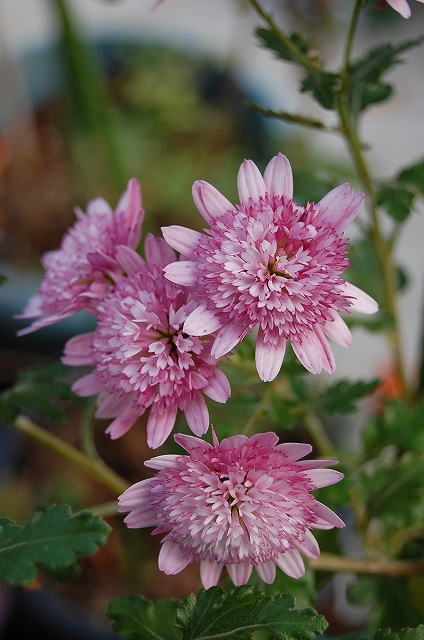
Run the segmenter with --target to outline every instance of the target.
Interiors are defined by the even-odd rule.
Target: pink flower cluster
[[[177,226],[163,228],[163,239],[147,234],[142,257],[138,252],[144,215],[139,183],[131,179],[114,212],[101,197],[89,203],[86,214],[77,209],[77,221],[64,237],[60,248],[43,256],[44,278],[20,317],[36,319],[22,334],[50,325],[83,309],[96,317],[95,331],[72,338],[65,346],[63,362],[71,366],[90,366],[92,371],[78,379],[72,388],[79,396],[96,396],[97,417],[110,420],[107,430],[113,440],[123,435],[146,413],[148,446],[155,448],[163,444],[170,434],[180,410],[195,436],[206,434],[210,421],[206,398],[225,404],[230,394],[230,383],[219,367],[219,359],[230,353],[248,333],[256,332],[256,366],[261,379],[268,382],[279,374],[288,341],[301,362],[311,373],[334,372],[335,363],[328,339],[347,347],[353,338],[340,315],[354,310],[372,314],[378,307],[369,296],[344,280],[343,273],[349,264],[344,230],[357,214],[364,199],[345,184],[334,189],[319,202],[302,206],[293,201],[293,178],[289,160],[279,153],[262,174],[252,161],[243,161],[238,176],[239,204],[234,205],[208,183],[198,180],[192,188],[195,204],[210,227],[203,233]],[[164,455],[145,462],[159,473],[132,486],[118,499],[128,527],[155,527],[153,534],[166,534],[159,557],[159,568],[172,575],[199,559],[204,587],[216,584],[224,565],[235,585],[246,583],[254,566],[264,582],[273,582],[277,566],[293,578],[304,574],[303,556],[315,558],[320,552],[311,530],[344,526],[341,520],[311,494],[312,490],[340,481],[342,474],[325,467],[335,461],[299,460],[311,451],[309,444],[279,443],[275,433],[262,433],[249,438],[237,434],[219,442],[213,431],[213,446],[200,438],[178,434],[174,438],[190,455]]]

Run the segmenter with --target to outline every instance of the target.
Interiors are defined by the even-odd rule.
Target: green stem
[[[312,413],[306,412],[303,417],[306,428],[321,455],[329,459],[337,459],[334,447],[326,432],[320,419]]]
[[[95,403],[91,401],[84,412],[82,420],[82,431],[81,436],[82,446],[83,450],[89,458],[94,459],[99,459],[100,457],[97,451],[94,440],[94,423]]]
[[[243,434],[247,436],[251,435],[255,432],[255,428],[257,424],[260,420],[266,413],[270,404],[272,398],[274,394],[274,389],[272,383],[267,383],[269,384],[268,388],[262,397],[251,416],[247,422],[244,429],[242,431]]]
[[[288,122],[292,124],[297,124],[303,126],[333,133],[340,133],[341,129],[338,127],[329,126],[320,120],[315,119],[302,115],[284,111],[278,111],[260,106],[254,103],[247,102],[247,107],[268,117],[274,118]]]
[[[95,505],[85,508],[92,513],[93,516],[102,517],[113,516],[118,513],[118,505],[117,501],[109,502]]]
[[[363,574],[385,576],[396,576],[415,575],[424,573],[424,560],[419,560],[405,561],[388,558],[375,559],[365,558],[352,558],[324,552],[318,557],[309,561],[312,567],[317,570],[330,571],[344,571],[359,574]]]
[[[346,44],[344,58],[344,74],[347,75],[349,71],[350,61],[353,43],[356,30],[359,18],[363,4],[363,0],[356,0],[353,10],[352,17],[350,22],[348,34]]]
[[[110,489],[115,493],[119,495],[125,491],[129,485],[122,477],[117,474],[100,459],[91,459],[87,455],[43,428],[37,425],[25,416],[19,414],[14,423],[15,428],[22,433],[61,456],[84,471]]]

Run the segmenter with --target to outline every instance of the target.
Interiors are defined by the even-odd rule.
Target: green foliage
[[[105,544],[110,529],[109,525],[99,518],[92,516],[89,511],[83,511],[77,514],[72,514],[70,508],[66,505],[52,505],[44,512],[35,512],[26,525],[20,526],[8,518],[0,518],[0,578],[6,582],[13,584],[26,584],[33,581],[37,573],[37,566],[45,567],[51,572],[68,568],[71,576],[73,572],[70,568],[78,562],[81,556],[92,554]]]
[[[196,599],[193,594],[189,595],[177,612],[176,624],[182,631],[182,640],[226,639],[230,637],[235,640],[250,640],[253,631],[266,631],[272,640],[311,640],[322,633],[327,626],[326,620],[313,609],[293,610],[294,599],[291,595],[281,594],[270,596],[256,592],[249,586],[243,586],[226,593],[219,587],[214,587],[208,590],[201,589]]]
[[[420,625],[415,628],[406,627],[408,628],[403,628],[397,631],[393,631],[389,628],[379,629],[375,635],[375,640],[424,640],[424,625]]]
[[[412,407],[407,406],[404,402],[392,402],[386,405],[384,414],[371,417],[364,427],[362,435],[363,456],[367,459],[377,456],[379,452],[387,447],[396,447],[399,452],[414,451],[424,451],[424,399],[418,404]]]
[[[342,379],[331,385],[327,388],[322,390],[315,402],[315,406],[316,410],[325,413],[337,413],[346,414],[355,411],[357,402],[367,396],[375,390],[380,381],[376,379],[369,381],[360,381],[354,382],[347,379]]]
[[[171,599],[160,599],[155,602],[150,601],[141,595],[123,596],[110,601],[106,614],[113,620],[112,625],[113,630],[121,636],[133,640],[178,640],[182,637],[180,631],[176,629],[175,624],[176,611],[179,601]]]
[[[75,395],[70,388],[70,384],[60,378],[69,375],[69,369],[58,361],[44,367],[23,371],[19,376],[15,385],[0,395],[0,419],[6,423],[10,423],[25,408],[30,408],[39,414],[57,422],[63,421],[64,413],[57,403],[58,399],[76,399]]]
[[[311,93],[317,102],[326,109],[334,109],[336,102],[336,95],[339,90],[341,85],[339,76],[333,73],[327,72],[321,69],[317,68],[304,79],[301,84],[301,91]]]
[[[297,52],[305,56],[309,51],[309,45],[302,35],[293,32],[288,38],[289,44],[285,43],[274,30],[262,28],[257,28],[256,34],[260,41],[261,45],[270,50],[280,59],[291,61],[297,61],[298,59]]]
[[[415,197],[424,195],[424,161],[423,161],[401,171],[390,184],[384,185],[380,187],[377,193],[377,203],[385,208],[389,214],[395,221],[400,222],[406,220],[412,210]]]

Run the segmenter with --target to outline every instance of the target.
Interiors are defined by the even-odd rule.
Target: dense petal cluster
[[[204,394],[217,402],[225,402],[230,394],[230,386],[226,377],[218,367],[218,360],[210,354],[212,337],[203,338],[187,334],[183,329],[184,322],[197,305],[197,300],[188,289],[171,283],[164,277],[163,268],[176,258],[175,252],[161,239],[148,234],[145,244],[145,262],[135,251],[121,249],[119,256],[127,274],[98,306],[96,332],[77,337],[68,342],[63,360],[67,364],[93,364],[93,372],[77,381],[72,388],[80,395],[99,394],[97,416],[103,418],[114,418],[107,430],[113,439],[123,435],[146,410],[150,409],[147,425],[147,441],[150,447],[158,447],[166,440],[174,425],[178,410],[183,411],[190,427],[195,434],[202,435],[208,430],[209,416]]]
[[[376,312],[377,304],[368,295],[343,280],[342,273],[349,265],[344,229],[356,216],[363,202],[363,194],[355,195],[346,183],[327,194],[319,203],[309,203],[304,208],[293,201],[293,178],[290,164],[285,156],[279,154],[270,161],[263,176],[252,161],[243,161],[238,177],[239,205],[234,206],[209,183],[196,181],[192,190],[196,205],[210,227],[205,234],[175,225],[162,229],[165,240],[187,259],[168,265],[165,269],[166,276],[174,283],[194,287],[201,303],[187,319],[183,328],[193,336],[217,332],[211,354],[217,357],[223,356],[239,343],[247,333],[257,326],[256,361],[259,374],[264,381],[272,380],[279,373],[288,340],[304,366],[312,373],[318,373],[323,369],[332,374],[335,368],[334,358],[326,338],[347,347],[353,338],[339,314],[356,310],[366,313]]]
[[[98,304],[124,274],[124,270],[117,257],[117,251],[120,246],[136,248],[140,240],[144,213],[142,208],[141,191],[137,180],[131,179],[115,210],[102,198],[91,200],[87,207],[87,214],[76,208],[77,221],[63,237],[60,249],[45,253],[41,261],[46,272],[37,293],[30,298],[20,318],[39,318],[27,328],[20,331],[20,336],[59,321],[83,309],[96,316]]]
[[[304,574],[304,565],[301,554],[311,558],[319,556],[319,547],[310,529],[326,529],[345,526],[339,517],[311,494],[312,490],[338,482],[344,476],[339,472],[325,467],[335,461],[299,460],[311,451],[310,445],[295,443],[278,444],[278,436],[271,432],[257,434],[250,438],[242,435],[230,436],[219,443],[213,431],[213,445],[192,436],[177,434],[175,439],[190,455],[163,455],[150,459],[144,464],[158,471],[156,476],[136,483],[119,497],[120,511],[129,513],[124,520],[130,528],[155,527],[152,534],[165,534],[159,557],[159,568],[167,574],[176,574],[191,562],[200,561],[202,582],[205,588],[216,585],[224,565],[235,585],[246,584],[254,567],[263,581],[271,584],[274,580],[277,566],[291,577],[298,578]]]
[[[411,10],[407,0],[386,0],[386,2],[404,18],[409,18],[411,15]],[[424,3],[424,0],[416,0],[419,2]]]

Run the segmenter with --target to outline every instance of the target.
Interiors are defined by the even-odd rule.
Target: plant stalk
[[[424,573],[424,559],[417,560],[405,561],[388,558],[381,559],[357,558],[322,552],[319,557],[309,561],[311,565],[315,570],[328,571],[339,571],[352,572],[358,574],[363,574],[383,576],[398,576],[415,575]]]

